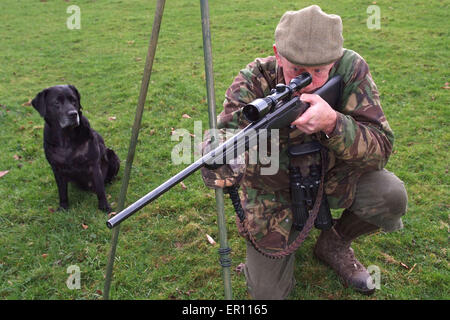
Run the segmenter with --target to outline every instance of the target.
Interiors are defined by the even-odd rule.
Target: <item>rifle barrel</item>
[[[148,204],[156,199],[174,186],[182,181],[205,165],[217,163],[222,164],[228,159],[233,159],[235,158],[234,154],[235,150],[242,150],[242,144],[245,143],[245,139],[240,139],[250,132],[252,134],[256,134],[255,130],[250,130],[255,124],[250,124],[245,128],[224,143],[208,153],[193,163],[141,198],[117,214],[106,222],[108,228],[112,228],[119,224],[123,221]]]
[[[107,221],[107,227],[111,229],[126,219],[146,205],[156,199],[174,186],[182,181],[199,169],[205,164],[200,159],[195,162],[159,186],[135,202]]]

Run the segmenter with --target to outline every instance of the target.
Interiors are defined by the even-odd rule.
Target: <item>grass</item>
[[[27,102],[45,87],[63,83],[75,84],[81,93],[85,116],[123,160],[119,178],[106,189],[115,208],[120,187],[153,19],[155,1],[33,0],[23,1],[5,0],[0,3],[0,132],[0,171],[10,171],[0,179],[0,299],[101,299],[111,233],[105,226],[106,215],[98,210],[96,196],[69,187],[70,210],[57,213],[58,197],[53,175],[42,150],[43,121]],[[324,11],[338,14],[343,18],[345,46],[357,51],[367,60],[380,91],[383,108],[396,135],[394,152],[387,167],[404,181],[409,195],[409,208],[402,231],[358,239],[353,245],[359,259],[366,265],[377,265],[381,272],[381,288],[370,298],[357,294],[341,285],[334,273],[312,258],[312,248],[319,232],[315,229],[297,253],[296,275],[297,285],[290,299],[450,299],[448,254],[449,192],[448,160],[449,138],[449,41],[448,2],[396,1],[376,1],[381,10],[381,30],[369,30],[366,26],[367,8],[373,1],[317,1]],[[214,193],[203,185],[200,175],[196,173],[185,181],[186,190],[178,186],[125,222],[121,228],[111,292],[112,299],[224,299],[223,286],[216,245],[210,245],[205,238],[208,233],[218,242]],[[208,125],[200,11],[198,2],[175,0],[166,3],[157,51],[127,197],[127,204],[136,200],[185,167],[171,164],[171,150],[178,142],[170,140],[171,128],[183,128],[193,133],[194,121],[202,121],[204,129]],[[292,1],[248,0],[244,1],[210,1],[211,28],[217,105],[220,110],[225,91],[239,70],[255,58],[272,55],[273,32],[282,14],[310,4]],[[245,259],[245,242],[237,235],[231,206],[227,200],[226,207],[229,244],[232,249],[232,270]],[[81,9],[81,30],[68,30],[66,7],[76,3]],[[67,267],[77,264],[81,271],[81,289],[69,290],[66,285]],[[237,299],[248,299],[244,277],[232,271],[233,296]]]

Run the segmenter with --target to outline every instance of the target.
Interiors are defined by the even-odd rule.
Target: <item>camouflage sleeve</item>
[[[226,164],[214,169],[209,169],[206,167],[201,167],[201,174],[205,185],[210,188],[224,188],[240,184],[245,172],[245,159],[244,155],[239,155],[239,156]],[[209,130],[205,132],[205,139],[201,145],[203,155],[211,151],[212,146],[211,139],[211,133]],[[226,138],[226,133],[222,129],[217,131],[216,137],[218,140],[216,146],[225,142]]]
[[[228,135],[223,130],[230,129],[241,129],[248,125],[241,112],[242,107],[257,98],[267,95],[270,91],[269,85],[275,80],[275,75],[276,61],[274,57],[269,57],[262,59],[257,59],[240,72],[226,92],[223,111],[219,115],[217,121],[217,126],[221,133],[222,138]],[[246,169],[246,155],[237,158],[235,163],[227,164],[217,169],[213,170],[202,168],[201,172],[205,185],[211,188],[221,188],[239,183]],[[208,134],[201,147],[203,154],[209,150],[211,144]]]
[[[337,158],[364,169],[382,169],[386,164],[393,148],[394,136],[381,107],[378,91],[370,73],[369,68],[364,59],[354,52],[348,50],[344,55],[337,68],[336,73],[343,75],[345,85],[342,100],[342,107],[337,113],[337,122],[334,131],[327,137],[323,135],[320,142],[333,151]]]
[[[274,85],[276,78],[276,61],[275,57],[266,57],[268,58],[257,59],[239,72],[238,76],[234,80],[232,84],[227,90],[225,96],[225,100],[223,104],[224,110],[218,115],[218,128],[231,128],[235,129],[245,127],[248,123],[243,116],[240,109],[255,99],[264,97],[269,94],[271,89]]]

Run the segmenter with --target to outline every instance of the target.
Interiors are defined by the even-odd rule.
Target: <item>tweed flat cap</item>
[[[278,53],[280,54],[293,64],[311,66],[328,64],[338,59],[343,55],[342,19],[337,15],[324,13],[319,6],[313,5],[297,11],[288,11],[282,17],[275,31],[275,43]]]

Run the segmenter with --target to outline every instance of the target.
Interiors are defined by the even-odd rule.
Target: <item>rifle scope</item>
[[[243,113],[245,117],[248,121],[253,122],[258,121],[268,113],[271,112],[278,102],[282,101],[291,97],[293,93],[294,93],[305,87],[311,83],[312,79],[311,74],[304,72],[290,81],[289,85],[281,84],[277,84],[275,89],[272,89],[271,94],[263,98],[259,98],[246,105],[243,109]]]

